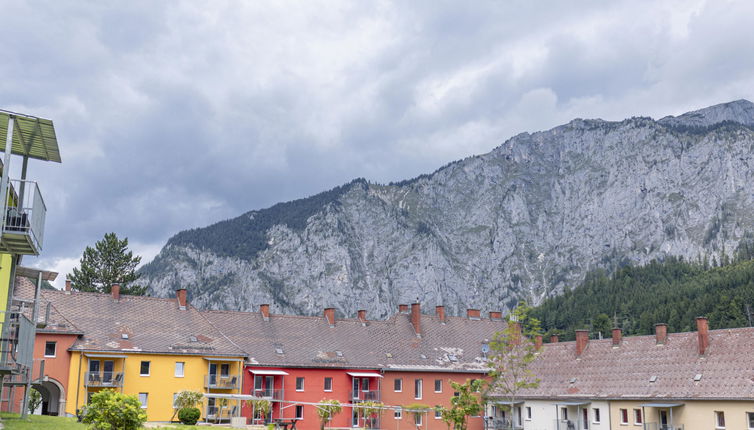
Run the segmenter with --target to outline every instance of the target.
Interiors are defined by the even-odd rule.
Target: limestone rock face
[[[733,254],[741,240],[754,232],[754,104],[741,100],[655,121],[650,118],[633,118],[618,122],[577,119],[548,131],[518,134],[489,153],[454,162],[433,173],[396,184],[380,185],[358,180],[319,195],[257,211],[201,229],[182,232],[172,238],[156,258],[141,271],[154,296],[170,296],[178,286],[187,287],[193,305],[205,308],[255,310],[260,303],[269,303],[273,312],[319,315],[324,307],[335,307],[341,315],[354,316],[357,309],[367,309],[370,319],[395,313],[398,304],[419,301],[426,307],[443,304],[449,314],[461,314],[468,308],[503,310],[523,298],[533,304],[578,284],[588,271],[599,268],[610,270],[627,263],[640,264],[670,255],[693,259]]]

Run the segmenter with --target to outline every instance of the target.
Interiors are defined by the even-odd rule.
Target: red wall
[[[350,399],[352,387],[352,376],[346,372],[369,372],[380,373],[375,370],[360,370],[317,368],[264,368],[253,366],[254,370],[282,370],[289,374],[283,377],[282,384],[284,392],[284,403],[273,402],[273,419],[281,419],[290,420],[295,417],[295,402],[316,403],[326,399],[334,399],[339,401],[343,404],[350,404]],[[315,405],[303,405],[304,410],[303,419],[297,423],[297,429],[304,430],[319,430],[320,424]],[[352,409],[344,407],[342,412],[334,417],[327,427],[351,427]],[[243,394],[248,394],[252,392],[254,384],[254,375],[249,371],[252,367],[247,367],[244,373]],[[296,377],[304,377],[304,391],[296,392]],[[333,379],[331,392],[324,391],[324,377],[329,377]],[[377,378],[370,378],[370,390],[379,388]],[[241,413],[248,418],[251,418],[251,407],[243,407]],[[281,376],[275,376],[275,389],[279,389],[281,385]],[[281,414],[280,407],[282,403],[283,409]]]
[[[404,406],[418,403],[427,405],[433,408],[437,406],[450,407],[450,400],[454,393],[449,381],[464,383],[468,379],[486,379],[486,375],[478,373],[409,372],[397,372],[385,371],[382,383],[382,400],[385,405],[398,406]],[[381,428],[385,430],[415,430],[413,414],[403,412],[401,419],[396,419],[393,413],[386,411],[383,415]],[[423,417],[421,430],[448,430],[447,424],[440,419],[435,419],[433,411]],[[469,419],[468,430],[482,430],[484,426],[483,417],[473,417]],[[422,399],[415,399],[414,395],[415,379],[422,379]],[[402,377],[402,388],[401,392],[394,391],[394,380]],[[437,379],[442,380],[442,393],[434,393],[435,383]]]

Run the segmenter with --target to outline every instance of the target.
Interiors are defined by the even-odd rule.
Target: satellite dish
[[[482,347],[481,349],[483,353],[488,353],[490,349],[488,344],[484,343],[483,345],[482,343]]]

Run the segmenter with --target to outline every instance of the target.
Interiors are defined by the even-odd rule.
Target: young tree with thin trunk
[[[317,410],[317,413],[320,419],[320,430],[324,430],[327,423],[333,419],[333,417],[342,411],[341,403],[337,400],[323,400],[316,406]]]
[[[450,385],[457,394],[451,398],[451,408],[445,408],[441,406],[437,406],[435,410],[440,412],[442,419],[448,426],[453,425],[454,430],[466,430],[468,423],[468,417],[478,415],[482,412],[483,408],[482,402],[479,394],[485,382],[481,380],[467,380],[463,385],[450,380]]]

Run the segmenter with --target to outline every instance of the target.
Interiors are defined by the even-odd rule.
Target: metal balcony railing
[[[351,390],[351,397],[353,401],[380,401],[380,391],[373,391]]]
[[[3,208],[2,213],[4,222],[2,226],[2,247],[6,252],[29,255],[37,255],[41,252],[43,245],[44,229],[46,214],[46,206],[36,182],[25,180],[11,180],[3,200]]]
[[[222,376],[215,374],[205,375],[205,388],[210,389],[238,389],[238,376],[229,377],[231,376]]]
[[[261,389],[254,389],[251,394],[256,397],[260,397],[270,399],[279,400],[283,400],[283,390],[267,388]]]
[[[123,382],[124,374],[121,372],[110,372],[101,371],[97,372],[85,372],[85,386],[90,387],[119,387],[123,386]]]
[[[0,374],[16,374],[21,373],[33,366],[33,350],[35,330],[34,324],[24,315],[18,312],[7,312],[7,319],[2,326],[2,333],[0,339]]]
[[[578,423],[571,420],[568,420],[559,419],[555,420],[555,426],[556,430],[582,430]]]
[[[653,422],[649,423],[645,423],[643,427],[646,430],[684,430],[684,425],[682,424],[672,425],[664,424]]]
[[[487,420],[486,425],[486,429],[501,430],[516,430],[523,429],[523,425],[517,424],[506,418],[492,418]]]

